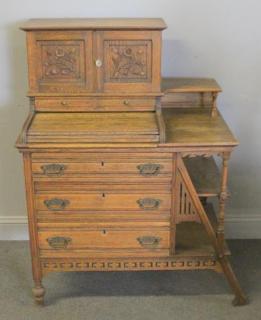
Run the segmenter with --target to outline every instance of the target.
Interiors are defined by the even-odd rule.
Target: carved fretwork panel
[[[205,257],[201,257],[188,258],[182,257],[180,258],[149,259],[133,259],[129,260],[119,259],[121,260],[113,259],[82,259],[80,260],[78,259],[62,261],[57,260],[47,259],[42,260],[41,267],[44,273],[62,271],[122,271],[155,270],[181,270],[210,269],[219,270],[219,265],[215,258]]]
[[[188,190],[184,181],[179,171],[180,170],[177,170],[176,181],[176,196],[177,194],[176,201],[176,215],[175,219],[176,223],[179,223],[185,221],[194,221],[200,223],[201,221],[196,208],[193,203],[193,201],[190,195],[190,191]]]
[[[44,32],[34,33],[32,41],[33,43],[31,52],[29,52],[31,65],[32,75],[33,75],[30,80],[30,88],[32,91],[61,93],[78,93],[90,91],[92,86],[92,71],[93,67],[92,50],[92,43],[91,34],[87,32],[82,32],[74,31],[66,34],[61,31],[60,32],[52,33]]]
[[[141,41],[126,41],[124,40],[120,41],[106,40],[104,43],[105,71],[105,82],[147,82],[151,81],[151,41],[147,40]]]

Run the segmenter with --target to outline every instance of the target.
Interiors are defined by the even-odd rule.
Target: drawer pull
[[[124,105],[128,106],[130,104],[129,100],[124,100],[123,103]]]
[[[47,238],[47,243],[48,241],[49,246],[55,249],[66,249],[69,243],[70,244],[72,241],[72,239],[68,237],[53,237],[51,238]]]
[[[66,169],[66,166],[62,164],[47,164],[49,165],[45,165],[41,166],[43,173],[44,174],[48,176],[59,176],[64,174],[64,170]]]
[[[163,166],[159,164],[147,163],[146,164],[138,165],[137,168],[142,176],[155,176],[159,174],[161,168],[162,170]]]
[[[138,205],[139,203],[140,208],[144,209],[145,210],[153,210],[158,209],[161,202],[161,200],[152,198],[145,198],[137,200]]]
[[[138,237],[137,240],[143,248],[144,247],[155,247],[160,244],[161,239],[160,237],[150,236],[145,236],[141,237]]]
[[[46,207],[50,210],[55,211],[63,210],[70,203],[69,200],[54,198],[49,200],[44,200],[44,203]]]
[[[95,63],[98,68],[102,67],[102,61],[99,59],[98,58],[95,62]]]
[[[61,101],[61,105],[66,106],[68,106],[68,102],[66,101]]]

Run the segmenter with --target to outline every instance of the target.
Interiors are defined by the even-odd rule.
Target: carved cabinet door
[[[30,92],[49,93],[74,93],[89,92],[93,90],[93,79],[92,74],[93,68],[92,45],[92,33],[89,31],[40,31],[35,32],[27,32],[27,38],[28,44],[29,80]]]
[[[97,90],[103,92],[160,92],[160,75],[161,37],[161,33],[157,31],[96,31],[96,44],[95,61],[97,73]]]

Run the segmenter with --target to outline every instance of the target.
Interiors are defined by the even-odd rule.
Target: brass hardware
[[[138,237],[137,240],[140,244],[141,246],[146,247],[154,247],[158,245],[161,240],[161,238],[160,237],[150,236],[145,236],[141,237]]]
[[[41,166],[41,168],[43,172],[43,174],[50,176],[59,176],[64,174],[64,170],[66,169],[66,166],[62,164],[47,164],[49,165],[45,165]]]
[[[99,59],[98,58],[95,62],[96,65],[99,69],[102,65],[102,61]]]
[[[48,245],[55,249],[66,249],[68,245],[68,244],[72,242],[72,239],[68,237],[54,237],[50,238],[47,238]]]
[[[147,164],[142,164],[137,166],[137,170],[138,169],[140,174],[144,176],[155,176],[159,174],[161,168],[162,170],[163,166],[159,164],[149,163],[145,163]]]
[[[60,103],[64,106],[67,106],[68,104],[68,102],[67,101],[63,101]]]
[[[124,100],[124,103],[123,101],[124,105],[128,106],[130,104],[129,100]]]
[[[108,233],[107,232],[104,228],[104,230],[102,230],[102,234],[104,235]]]
[[[139,203],[140,208],[144,209],[145,210],[153,210],[158,209],[159,206],[161,202],[161,200],[152,198],[145,198],[137,200],[138,205]]]
[[[47,200],[44,201],[45,206],[50,210],[55,211],[63,210],[70,203],[69,200],[54,198],[53,199]]]

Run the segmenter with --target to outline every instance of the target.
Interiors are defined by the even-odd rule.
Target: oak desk
[[[241,305],[247,301],[234,274],[228,259],[230,253],[224,238],[224,213],[227,191],[228,159],[234,147],[238,144],[217,109],[216,98],[221,89],[213,79],[160,79],[161,33],[166,26],[162,19],[41,19],[28,21],[22,28],[27,32],[29,75],[29,93],[31,109],[16,145],[23,154],[33,275],[35,286],[33,290],[36,303],[42,304],[44,300],[43,276],[50,272],[59,271],[185,270],[208,269],[224,273],[235,295],[234,304]],[[219,208],[217,216],[208,202],[209,197],[219,197]],[[222,157],[223,165],[221,175],[214,160],[214,154]]]

